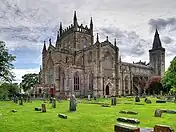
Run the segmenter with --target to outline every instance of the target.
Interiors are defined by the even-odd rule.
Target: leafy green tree
[[[35,85],[36,84],[40,83],[39,82],[39,75],[35,73],[31,73],[29,74],[24,74],[26,75],[22,76],[22,80],[21,84],[20,84],[23,89],[25,92]]]
[[[5,47],[5,43],[2,41],[0,41],[0,81],[7,81],[9,82],[13,80],[14,78],[14,76],[11,70],[15,67],[14,66],[12,63],[15,59],[15,56],[12,55],[8,53],[8,49]]]
[[[0,99],[6,99],[11,97],[15,94],[18,94],[20,90],[19,85],[16,83],[2,83],[4,84],[0,85]]]
[[[171,62],[169,67],[167,71],[166,71],[162,81],[163,84],[165,89],[167,89],[167,91],[170,91],[171,88],[176,88],[176,57],[174,57],[174,58]]]

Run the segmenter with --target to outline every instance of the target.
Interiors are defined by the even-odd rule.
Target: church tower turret
[[[162,47],[161,41],[159,35],[158,30],[156,29],[153,42],[153,46],[151,50],[149,50],[150,64],[154,70],[154,75],[157,75],[162,77],[164,76],[165,68],[165,48]]]

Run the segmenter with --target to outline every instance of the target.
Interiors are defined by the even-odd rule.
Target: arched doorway
[[[109,95],[109,87],[110,86],[106,85],[106,95]]]

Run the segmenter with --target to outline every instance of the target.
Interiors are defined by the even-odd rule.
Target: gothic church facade
[[[156,29],[153,43],[153,47],[149,52],[150,59],[148,64],[140,61],[136,63],[130,63],[122,61],[119,55],[119,49],[116,43],[116,40],[114,40],[113,44],[109,41],[107,36],[105,41],[101,42],[100,43],[98,33],[96,37],[96,41],[94,44],[93,27],[94,27],[92,17],[90,21],[90,26],[83,26],[83,24],[79,24],[77,20],[76,12],[74,12],[73,24],[72,24],[64,30],[61,22],[60,27],[55,45],[51,44],[51,38],[49,41],[49,46],[47,49],[44,41],[44,44],[42,54],[42,64],[39,75],[40,75],[40,90],[36,89],[35,93],[41,93],[41,91],[49,92],[50,88],[53,88],[55,92],[55,96],[62,94],[69,96],[73,94],[77,96],[85,96],[89,95],[101,97],[107,95],[107,96],[128,95],[140,94],[144,92],[146,88],[146,85],[141,86],[141,82],[147,82],[151,76],[156,75],[163,76],[165,68],[165,49],[162,47],[158,32]]]

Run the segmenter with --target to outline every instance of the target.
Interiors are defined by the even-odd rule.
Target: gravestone
[[[116,105],[116,97],[111,97],[111,105]]]
[[[151,104],[152,103],[151,100],[147,99],[146,102],[147,104]]]
[[[155,125],[154,130],[154,132],[174,132],[174,131],[171,127],[163,125]]]
[[[23,105],[23,97],[20,97],[19,104],[19,105]]]
[[[48,103],[52,103],[52,97],[51,96],[49,100],[51,101]]]
[[[42,112],[46,112],[46,104],[44,102],[42,105]]]
[[[43,93],[43,97],[42,100],[45,101],[46,101],[46,95],[47,94]]]
[[[54,97],[52,100],[52,108],[56,108],[56,99]]]
[[[148,99],[149,98],[145,98],[144,102],[145,100],[145,103]]]
[[[141,122],[137,119],[129,118],[122,117],[118,117],[120,118],[117,118],[117,121],[126,123],[135,124],[139,124]]]
[[[41,111],[42,109],[39,107],[37,107],[33,110],[37,111]]]
[[[119,123],[115,125],[114,128],[114,132],[140,132],[140,128],[138,128],[138,127],[126,124]]]
[[[58,114],[58,118],[59,117],[63,119],[67,119],[67,115],[63,114]]]
[[[92,100],[91,99],[91,95],[88,95],[88,101]]]
[[[14,112],[14,113],[18,111],[14,109],[11,111]]]
[[[70,99],[70,111],[76,111],[76,106],[77,102],[75,96],[73,94]]]
[[[162,116],[162,112],[164,112],[160,109],[156,109],[155,112],[154,116],[157,117],[161,117]]]
[[[95,102],[97,98],[95,95],[94,98]]]
[[[140,97],[138,96],[135,97],[135,102],[140,102]]]
[[[27,100],[28,104],[30,101],[30,95],[28,93]]]
[[[105,98],[107,98],[107,95],[105,95]]]

